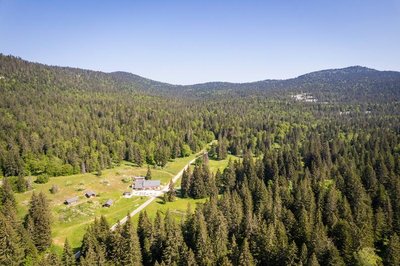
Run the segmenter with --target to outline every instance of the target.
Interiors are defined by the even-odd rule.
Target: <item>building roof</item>
[[[76,196],[77,197],[70,198],[65,200],[65,203],[70,204],[78,201],[79,198]]]
[[[93,191],[87,191],[85,194],[85,195],[90,196],[94,196],[97,194]]]
[[[134,176],[133,178],[136,180],[143,180],[146,178],[143,176]]]
[[[108,200],[103,204],[107,206],[111,206],[113,204],[113,200],[111,199]]]
[[[137,180],[134,185],[134,188],[137,189],[142,189],[155,187],[159,187],[160,185],[160,180]]]

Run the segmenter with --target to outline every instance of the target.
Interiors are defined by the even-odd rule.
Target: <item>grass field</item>
[[[49,182],[45,184],[39,184],[33,183],[33,190],[25,193],[16,194],[16,198],[18,203],[18,214],[21,218],[26,214],[33,191],[37,193],[41,191],[46,195],[49,200],[52,213],[52,229],[53,243],[57,246],[62,246],[67,237],[73,248],[79,247],[86,228],[95,218],[104,215],[111,225],[115,223],[148,199],[145,197],[140,197],[124,198],[121,194],[125,191],[130,191],[131,182],[126,182],[133,176],[145,176],[147,171],[147,166],[137,167],[128,162],[123,162],[120,166],[110,169],[103,170],[102,174],[100,177],[90,173],[56,177],[50,178]],[[161,180],[161,185],[167,185],[173,176],[179,172],[187,163],[197,156],[194,154],[188,157],[176,159],[170,162],[163,168],[151,168],[153,180]],[[69,206],[63,204],[65,200],[74,196],[79,196],[79,201],[75,205]],[[83,194],[89,190],[96,192],[98,196],[88,199]],[[101,205],[109,199],[111,199],[115,202],[111,208],[105,208]],[[50,189],[54,184],[60,190],[54,194],[50,193]]]
[[[190,204],[192,210],[194,210],[197,204],[203,203],[208,199],[201,199],[181,198],[177,197],[177,198],[174,202],[170,202],[164,203],[162,199],[158,198],[145,208],[145,210],[152,221],[155,217],[158,210],[165,214],[169,210],[172,216],[179,220],[184,218],[189,205]],[[134,223],[136,224],[138,220],[139,215],[137,215],[132,218]]]
[[[29,201],[33,192],[43,192],[48,198],[52,212],[52,230],[53,242],[56,249],[60,249],[67,237],[70,243],[73,248],[79,248],[83,235],[88,225],[97,217],[104,215],[111,225],[115,223],[129,213],[135,209],[148,199],[147,197],[139,197],[125,198],[121,195],[125,191],[131,191],[129,187],[131,184],[130,178],[133,176],[145,176],[147,171],[147,166],[138,167],[128,162],[124,162],[119,166],[104,170],[101,176],[97,176],[91,173],[56,177],[50,178],[49,182],[45,184],[39,184],[33,183],[33,190],[15,195],[18,203],[18,215],[22,218],[27,212],[29,205]],[[194,211],[197,204],[205,202],[206,199],[199,200],[178,198],[175,202],[163,203],[162,199],[157,199],[145,208],[151,218],[155,217],[157,209],[164,213],[168,210],[178,219],[183,218],[189,203]],[[172,178],[190,161],[197,156],[193,153],[190,157],[178,158],[172,161],[168,162],[164,168],[151,168],[153,180],[161,180],[161,185],[167,185]],[[209,164],[212,172],[225,168],[230,157],[233,161],[238,158],[230,155],[227,159],[219,161],[210,160]],[[64,204],[65,200],[74,196],[79,196],[79,200],[75,205],[69,206]],[[96,197],[88,199],[83,194],[89,190],[93,191],[98,194]],[[102,207],[103,203],[111,198],[114,202],[113,206],[109,208]],[[53,185],[58,187],[59,191],[53,195],[50,190]],[[175,187],[179,188],[180,184],[180,179]],[[138,214],[133,219],[137,222]]]
[[[229,154],[226,159],[222,160],[209,160],[209,165],[211,172],[216,173],[218,169],[222,172],[226,167],[228,164],[229,160],[231,160],[233,162],[240,159],[239,157],[232,155]]]

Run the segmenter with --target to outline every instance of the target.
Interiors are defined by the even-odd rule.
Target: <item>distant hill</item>
[[[1,77],[17,78],[21,81],[31,81],[40,82],[37,77],[47,77],[42,82],[48,85],[51,83],[56,84],[58,88],[87,90],[110,91],[126,90],[166,96],[195,98],[214,97],[223,95],[250,96],[258,95],[284,97],[291,93],[299,93],[303,92],[310,93],[319,99],[325,101],[383,101],[400,99],[400,72],[390,71],[381,71],[359,66],[352,66],[347,68],[322,70],[305,74],[295,78],[283,80],[267,80],[245,83],[212,82],[190,85],[174,85],[149,79],[127,72],[113,72],[109,73],[65,67],[50,66],[42,64],[29,62],[16,57],[0,55],[0,73]]]

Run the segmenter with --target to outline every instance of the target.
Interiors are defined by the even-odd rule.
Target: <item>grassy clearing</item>
[[[168,210],[174,218],[175,217],[178,221],[182,220],[185,216],[190,203],[191,210],[194,210],[198,204],[204,203],[208,199],[201,199],[181,198],[177,198],[174,202],[170,202],[164,203],[161,198],[157,198],[157,199],[150,204],[150,205],[145,208],[145,210],[152,221],[156,216],[158,210],[165,214]],[[139,215],[137,215],[132,218],[134,223],[137,224]]]
[[[55,245],[62,246],[67,236],[72,247],[75,248],[79,247],[84,233],[87,227],[94,219],[94,217],[99,217],[103,214],[111,224],[115,223],[126,215],[128,212],[133,210],[145,201],[146,197],[138,197],[126,198],[116,195],[115,198],[119,197],[111,208],[106,208],[102,207],[103,202],[108,199],[103,197],[98,197],[90,199],[74,206],[68,206],[62,205],[54,208],[53,213],[57,218],[53,223],[52,230],[53,242]],[[118,191],[114,194],[120,194]]]
[[[145,176],[147,172],[147,164],[142,167],[137,167],[131,163],[124,161],[121,165],[110,169],[103,170],[101,176],[97,176],[91,173],[54,177],[46,184],[39,184],[33,183],[33,190],[15,195],[18,203],[18,215],[22,218],[27,212],[29,205],[29,201],[33,192],[43,192],[49,200],[52,213],[52,232],[54,248],[60,250],[66,238],[68,238],[72,247],[79,248],[84,233],[88,225],[97,217],[104,215],[111,225],[115,223],[129,213],[135,209],[148,199],[147,197],[138,197],[126,198],[122,197],[122,192],[132,190],[128,187],[131,185],[130,177],[135,176]],[[172,178],[190,161],[196,157],[195,153],[188,157],[182,158],[178,158],[169,162],[164,168],[151,168],[153,180],[160,180],[162,185],[167,185]],[[157,199],[152,205],[147,207],[150,213],[151,217],[154,217],[158,208],[163,212],[170,207],[176,212],[185,211],[189,202],[193,203],[193,209],[197,203],[205,200],[180,199],[172,203],[163,204],[161,199]],[[77,196],[80,198],[77,204],[69,206],[63,204],[65,200]],[[83,194],[89,190],[96,192],[98,196],[88,199]],[[102,207],[103,203],[111,198],[114,202],[113,206],[109,208]],[[56,194],[50,193],[51,186],[57,186],[59,190]]]
[[[40,191],[46,194],[50,204],[53,219],[52,230],[53,241],[56,246],[62,246],[67,237],[74,249],[79,246],[86,228],[97,217],[104,215],[111,225],[116,222],[135,209],[147,199],[146,197],[133,197],[129,199],[122,197],[123,191],[130,191],[130,177],[135,176],[145,176],[147,171],[147,166],[137,167],[128,162],[124,162],[120,165],[112,169],[105,169],[100,177],[90,173],[56,177],[50,178],[49,182],[45,184],[39,184],[33,183],[33,190],[25,193],[16,194],[16,198],[18,203],[18,215],[22,218],[27,212],[29,205],[29,201],[33,192],[39,193]],[[179,172],[190,160],[194,159],[196,155],[194,154],[188,157],[176,159],[168,163],[165,168],[151,168],[153,180],[161,180],[161,185],[167,185],[171,178]],[[65,200],[76,196],[80,197],[78,203],[72,206],[67,206],[63,204]],[[88,189],[97,193],[95,198],[88,199],[83,195]],[[101,205],[109,199],[115,200],[112,208],[105,208]],[[50,189],[53,185],[57,186],[59,190],[56,194],[51,194]]]
[[[227,166],[230,159],[233,162],[240,159],[239,157],[232,155],[229,154],[226,159],[222,160],[214,160],[210,159],[209,162],[210,171],[214,173],[214,174],[216,173],[218,169],[222,172]]]

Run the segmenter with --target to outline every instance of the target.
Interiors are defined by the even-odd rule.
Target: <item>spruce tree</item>
[[[25,192],[27,188],[27,182],[24,177],[25,176],[19,175],[17,180],[16,187],[17,191],[20,193]]]
[[[317,257],[315,253],[311,253],[313,254],[309,257],[307,264],[307,266],[318,266],[320,265],[317,259]]]
[[[228,165],[223,171],[222,178],[222,185],[221,192],[229,191],[230,190],[235,186],[236,178],[235,172],[234,165],[231,160],[229,158]]]
[[[196,165],[193,172],[192,181],[190,192],[190,195],[191,197],[196,199],[203,198],[207,195],[206,190],[204,179],[203,168],[202,166],[198,166]]]
[[[137,233],[138,233],[139,241],[141,247],[141,251],[143,259],[143,264],[146,265],[151,265],[152,259],[151,248],[151,244],[153,240],[153,226],[148,216],[146,211],[143,211],[139,213],[139,215]]]
[[[44,255],[41,261],[40,260],[40,265],[43,266],[61,266],[62,264],[58,255],[53,252],[51,252],[49,253]]]
[[[167,265],[176,265],[180,260],[180,256],[179,251],[181,248],[183,242],[183,238],[180,230],[171,216],[169,211],[167,211],[164,221],[165,221],[165,228],[166,234],[162,254],[162,261]]]
[[[129,265],[136,266],[142,265],[142,258],[140,250],[140,246],[138,238],[137,233],[134,229],[131,220],[131,218],[128,214],[127,220],[123,226],[121,232],[121,243],[122,249],[120,255],[118,259],[119,265]]]
[[[180,261],[179,265],[182,266],[195,266],[199,265],[197,264],[194,252],[184,244],[182,249],[180,257]]]
[[[0,186],[0,201],[3,205],[7,202],[12,203],[10,204],[14,207],[16,207],[16,201],[15,199],[13,190],[8,177],[4,177],[2,186]]]
[[[31,198],[30,207],[25,221],[25,225],[31,235],[33,242],[39,251],[44,251],[50,246],[52,241],[51,236],[51,216],[48,202],[44,194],[41,191],[39,194],[33,193]]]
[[[211,265],[215,258],[213,252],[211,244],[211,240],[208,235],[206,222],[204,218],[203,214],[200,208],[196,209],[194,224],[195,224],[194,233],[195,249],[196,259],[197,263],[201,266]]]
[[[255,265],[253,257],[250,251],[249,244],[247,239],[246,237],[243,241],[240,253],[238,264],[240,266],[251,266]]]
[[[0,265],[19,265],[23,262],[24,252],[22,246],[21,240],[18,234],[13,227],[10,221],[0,212]]]
[[[147,180],[151,180],[152,179],[152,175],[151,170],[149,165],[148,164],[147,171],[145,178]]]
[[[181,196],[182,198],[186,198],[190,196],[190,190],[192,181],[191,177],[190,168],[188,168],[183,171],[181,181]]]
[[[164,194],[164,201],[167,202],[171,202],[175,201],[176,196],[176,192],[173,181],[171,180],[169,183],[168,191]]]
[[[98,241],[95,227],[98,226],[94,224],[98,221],[95,221],[95,223],[89,226],[83,237],[81,248],[81,252],[80,261],[81,265],[92,265],[96,264],[98,265],[102,265],[106,262],[105,255],[106,251],[105,249]]]
[[[398,236],[395,232],[391,237],[389,241],[385,255],[385,261],[387,265],[400,265],[400,241]]]
[[[64,247],[62,257],[62,262],[63,266],[74,266],[76,265],[75,256],[69,244],[68,239],[66,239],[64,245]]]
[[[165,225],[161,215],[161,212],[158,210],[156,214],[156,217],[154,221],[154,228],[153,241],[151,249],[153,257],[154,262],[157,261],[161,261],[163,249],[164,249],[164,243],[166,235],[165,229]]]

